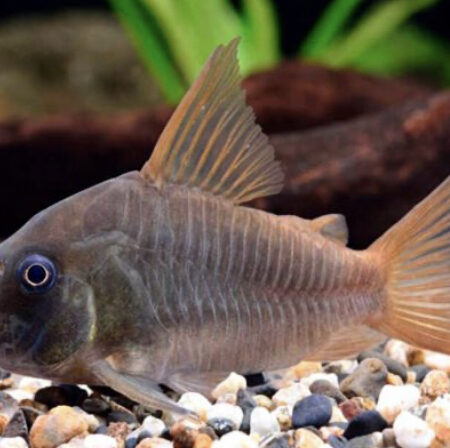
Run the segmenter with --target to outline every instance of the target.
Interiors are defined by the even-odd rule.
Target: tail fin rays
[[[438,188],[371,246],[370,250],[378,252],[387,273],[387,293],[383,318],[375,325],[377,329],[391,336],[397,337],[413,344],[433,350],[450,353],[450,176]]]

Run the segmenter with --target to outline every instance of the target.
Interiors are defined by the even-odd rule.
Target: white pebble
[[[208,409],[207,414],[207,420],[210,420],[214,418],[226,418],[230,420],[234,423],[236,428],[239,428],[242,422],[243,418],[243,412],[241,408],[237,406],[226,403],[219,403],[213,405]]]
[[[0,437],[0,448],[28,448],[28,446],[25,440],[21,437]]]
[[[19,402],[26,399],[29,400],[33,400],[34,398],[34,393],[33,393],[29,391],[18,389],[8,389],[4,391],[8,394],[8,395],[14,399]]]
[[[163,421],[159,419],[152,416],[147,416],[142,423],[142,428],[148,431],[152,436],[153,437],[158,437],[163,433],[166,428],[166,426]]]
[[[250,418],[250,433],[257,433],[262,437],[269,434],[275,433],[280,431],[280,426],[278,422],[277,417],[269,412],[266,408],[262,407],[257,407],[253,409]]]
[[[391,358],[401,363],[406,366],[409,366],[408,359],[408,351],[410,350],[410,346],[404,342],[396,339],[390,339],[387,343],[383,351]]]
[[[397,444],[402,448],[425,448],[429,447],[435,436],[434,431],[430,428],[426,422],[407,411],[402,411],[395,421],[393,427]]]
[[[294,406],[296,402],[307,396],[311,395],[310,391],[308,387],[301,383],[295,383],[287,387],[279,389],[272,398],[272,401],[278,406],[285,405]]]
[[[247,383],[245,377],[236,373],[232,372],[228,377],[216,386],[212,393],[212,397],[216,399],[223,395],[228,393],[237,394],[238,390],[242,388],[243,389],[247,388]]]
[[[376,409],[390,425],[393,423],[395,419],[402,411],[406,411],[411,409],[418,405],[420,397],[420,392],[418,388],[412,385],[404,385],[400,386],[386,385],[381,390]]]
[[[315,381],[320,380],[325,380],[327,381],[337,388],[339,388],[339,383],[337,375],[333,373],[328,374],[326,373],[314,373],[304,378],[302,378],[300,382],[309,388]]]
[[[36,393],[39,389],[50,386],[52,384],[50,380],[42,379],[31,377],[24,377],[19,381],[18,388],[27,392]]]
[[[450,374],[450,355],[448,355],[441,353],[430,351],[425,351],[425,356],[424,363],[432,369],[442,370],[448,374]]]
[[[106,435],[98,434],[93,434],[87,436],[84,440],[84,448],[117,448],[117,442],[115,438]]]
[[[215,448],[257,448],[258,446],[256,441],[246,434],[240,431],[233,431],[226,434],[222,437],[218,443],[214,442],[212,446]]]
[[[446,394],[445,396],[439,397],[428,407],[426,415],[426,421],[428,424],[434,431],[436,435],[436,438],[444,442],[450,441],[450,394]]]

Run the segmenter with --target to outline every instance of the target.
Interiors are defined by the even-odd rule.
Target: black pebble
[[[243,389],[239,389],[237,395],[237,399],[236,404],[242,409],[243,413],[243,419],[241,425],[239,429],[243,432],[248,433],[250,432],[250,417],[253,410],[257,405],[255,401],[251,395],[247,390]]]
[[[321,380],[317,380],[313,382],[310,386],[310,391],[314,394],[325,395],[333,399],[339,404],[347,399],[343,393],[336,387],[328,381],[323,379]]]
[[[108,414],[106,418],[107,424],[109,424],[115,422],[124,422],[128,424],[131,424],[138,423],[136,418],[133,414],[123,411],[113,411]]]
[[[268,383],[252,387],[247,389],[251,394],[256,395],[264,395],[268,397],[268,398],[272,398],[278,390],[269,383]]]
[[[253,374],[245,375],[245,376],[247,383],[247,387],[253,387],[262,385],[266,383],[266,380],[263,373],[255,373],[257,374]]]
[[[416,382],[421,383],[426,375],[432,370],[424,364],[418,364],[420,365],[415,365],[410,368],[410,370],[414,371],[416,375]]]
[[[377,351],[372,350],[368,350],[360,353],[358,357],[358,362],[362,361],[369,358],[375,358],[381,360],[385,365],[389,372],[399,376],[402,378],[403,382],[407,382],[407,369],[404,365],[397,361],[384,354]]]
[[[370,434],[374,432],[381,431],[387,427],[387,422],[383,418],[379,412],[375,411],[366,411],[356,416],[350,421],[348,426],[343,435],[348,439],[352,439],[353,438]]]
[[[222,418],[213,418],[208,421],[207,424],[212,428],[219,438],[225,434],[230,432],[236,429],[234,423],[230,419]]]
[[[289,436],[287,435],[282,435],[272,440],[268,443],[263,445],[265,446],[263,447],[270,448],[290,448],[291,446],[289,443]]]
[[[88,413],[93,414],[100,415],[104,415],[108,413],[111,409],[110,405],[107,402],[100,398],[88,398],[86,399],[85,399],[82,405],[82,409]]]
[[[294,429],[310,426],[318,428],[327,424],[331,418],[332,412],[332,406],[329,398],[323,395],[313,394],[302,399],[296,403],[293,410],[292,421]]]
[[[333,448],[347,448],[348,446],[348,442],[346,438],[341,436],[337,436],[331,435],[328,439],[328,444]]]
[[[51,386],[43,388],[37,391],[35,395],[35,401],[44,404],[50,408],[52,408],[60,405],[75,406],[80,406],[87,397],[88,395],[86,391],[74,385],[61,385],[57,386]]]

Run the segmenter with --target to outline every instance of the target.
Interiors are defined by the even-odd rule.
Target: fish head
[[[94,289],[91,284],[92,273],[102,262],[105,235],[109,234],[107,226],[114,226],[114,217],[107,214],[110,203],[104,194],[111,189],[107,186],[100,184],[61,202],[37,214],[18,231],[0,244],[0,364],[3,368],[19,373],[45,376],[59,368],[63,369],[75,355],[79,355],[89,344],[95,327],[96,315]]]

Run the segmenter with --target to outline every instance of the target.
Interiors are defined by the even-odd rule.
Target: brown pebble
[[[1,380],[0,381],[0,390],[4,390],[13,387],[14,383],[14,379],[12,377],[8,377]]]
[[[170,433],[173,439],[173,444],[174,448],[193,448],[195,441],[199,434],[199,430],[183,421],[179,421],[172,426],[170,430]]]
[[[356,416],[363,412],[363,409],[361,405],[358,401],[353,398],[348,400],[347,400],[338,405],[340,406],[339,407],[344,416],[347,420],[351,420]]]
[[[7,427],[9,420],[10,417],[8,415],[4,414],[0,414],[0,434],[1,436],[4,432],[6,427]]]

